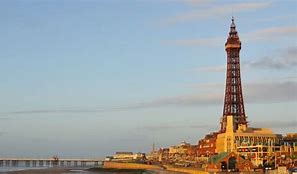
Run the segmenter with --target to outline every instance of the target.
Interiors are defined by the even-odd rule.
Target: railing
[[[20,158],[0,158],[0,167],[98,167],[103,165],[103,160],[97,159],[40,159]]]

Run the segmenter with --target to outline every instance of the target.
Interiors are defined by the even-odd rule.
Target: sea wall
[[[161,167],[153,165],[142,164],[132,163],[128,163],[112,162],[104,162],[103,168],[107,168],[124,169],[162,169]]]
[[[143,164],[131,163],[111,162],[104,162],[103,168],[123,169],[149,169],[165,169],[161,167],[160,166],[152,165]],[[168,165],[165,165],[166,170],[174,172],[178,172],[190,174],[207,174],[209,173],[205,171],[201,171],[197,169],[188,168],[182,167],[176,167]]]
[[[201,171],[197,169],[188,168],[180,167],[176,167],[168,165],[165,165],[167,166],[163,166],[167,169],[165,170],[176,172],[180,172],[190,174],[207,174],[209,173],[205,171]]]

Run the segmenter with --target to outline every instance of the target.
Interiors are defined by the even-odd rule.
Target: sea
[[[0,168],[0,174],[14,174],[16,170],[18,174],[32,174],[30,173],[37,174],[43,174],[41,173],[48,174],[171,174],[176,172],[169,172],[165,170],[155,171],[145,171],[141,170],[127,171],[101,171],[105,169],[100,170],[100,167],[103,167],[99,165],[99,169],[89,170],[87,170],[94,167],[91,162],[89,165],[87,162],[86,166],[81,166],[57,167],[41,165],[42,166],[29,166],[31,167],[26,166],[25,162],[20,162],[19,161],[18,166],[13,166],[1,165]],[[45,170],[38,170],[40,169],[47,169]]]
[[[88,168],[72,168],[65,172],[53,172],[53,174],[158,174],[159,172],[123,172],[119,172],[101,171],[87,171]],[[0,174],[9,174],[10,172],[17,171],[25,174],[29,173],[26,171],[31,170],[45,169],[50,169],[43,172],[46,174],[51,173],[50,168],[48,167],[0,167]],[[166,174],[168,173],[166,172],[165,172]],[[163,173],[162,171],[161,173]]]
[[[19,171],[17,172],[24,171],[20,173],[28,173],[28,170],[49,169],[44,172],[48,174],[48,172],[52,173],[53,172],[49,170],[55,168],[51,166],[38,166],[32,167],[34,166],[29,167],[25,166],[25,163],[23,162],[19,162],[18,166],[0,166],[0,174],[8,174],[14,171]],[[84,167],[78,166],[80,167],[71,167],[69,171],[61,173],[62,172],[55,172],[55,174],[94,174],[94,172],[87,171],[87,169],[94,167],[92,166],[88,166]],[[95,172],[98,174],[107,174],[106,172]],[[116,174],[116,173],[109,172],[108,174]]]
[[[48,167],[0,167],[0,174],[4,174],[15,171],[22,171],[26,172],[28,170],[49,169]],[[89,172],[83,169],[74,169],[72,170],[71,168],[70,172],[64,173],[62,174],[88,174],[92,172]]]

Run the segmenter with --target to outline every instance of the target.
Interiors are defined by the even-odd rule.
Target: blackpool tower
[[[242,90],[240,70],[240,57],[239,55],[241,47],[241,43],[237,32],[235,22],[234,24],[234,19],[232,16],[232,22],[230,27],[230,31],[227,40],[225,44],[225,48],[227,55],[227,63],[226,78],[225,95],[224,102],[223,115],[221,119],[221,127],[220,132],[225,132],[227,123],[227,116],[233,116],[233,122],[234,132],[240,125],[247,126],[247,122],[245,113],[243,97]]]

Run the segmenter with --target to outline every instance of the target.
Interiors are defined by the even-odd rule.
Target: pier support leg
[[[99,166],[99,162],[97,161],[95,161],[94,164],[94,166]]]
[[[18,161],[17,160],[13,160],[12,162],[12,166],[15,167],[19,166],[18,165]]]
[[[35,167],[37,166],[37,162],[35,161],[36,160],[32,161],[32,166]]]
[[[25,165],[26,167],[30,167],[30,161],[25,161]]]
[[[43,167],[44,164],[42,163],[44,163],[41,159],[39,162],[39,167]]]
[[[6,160],[5,162],[5,166],[9,167],[10,165],[10,160]]]

